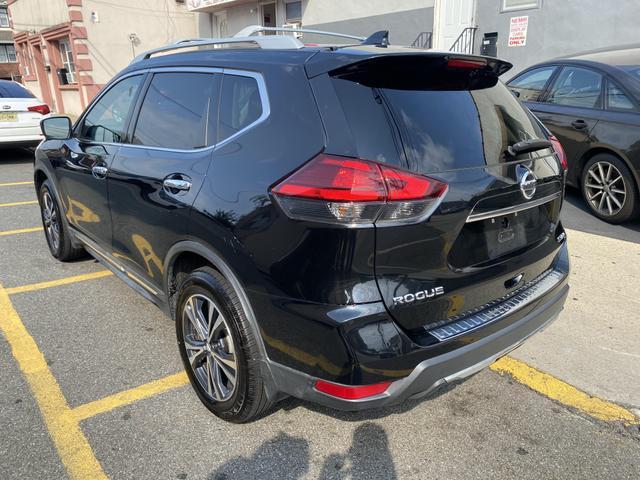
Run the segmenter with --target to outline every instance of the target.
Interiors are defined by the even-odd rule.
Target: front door
[[[137,117],[130,129],[131,144],[122,146],[109,171],[109,195],[113,228],[112,254],[129,269],[160,290],[162,286],[164,260],[169,249],[178,241],[186,237],[190,209],[204,181],[216,139],[217,103],[222,74],[212,70],[197,69],[199,71],[167,72],[155,72],[144,94]]]
[[[434,23],[435,42],[434,47],[443,50],[449,50],[465,28],[473,26],[474,22],[475,4],[475,0],[437,0],[436,3]]]
[[[276,12],[276,3],[268,3],[261,6],[262,18],[262,26],[267,27],[277,27]]]
[[[54,159],[59,179],[61,201],[64,206],[66,218],[72,226],[107,249],[111,242],[111,220],[109,210],[107,191],[108,172],[124,139],[128,118],[142,82],[142,74],[123,79],[110,88],[94,103],[78,125],[72,138],[66,141]]]

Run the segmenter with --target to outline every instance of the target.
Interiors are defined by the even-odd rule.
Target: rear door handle
[[[163,181],[163,185],[164,189],[171,193],[176,193],[179,191],[188,191],[191,187],[191,182],[187,180],[178,178],[168,178]]]
[[[102,179],[106,178],[108,172],[108,168],[106,166],[98,164],[99,165],[94,165],[92,168],[92,173],[94,177],[98,179]]]
[[[587,124],[584,120],[580,119],[577,119],[571,123],[574,128],[577,129],[583,129],[587,128]]]

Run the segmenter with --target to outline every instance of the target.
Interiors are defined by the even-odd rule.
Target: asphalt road
[[[136,400],[109,397],[182,371],[171,320],[113,276],[34,288],[21,292],[15,288],[103,271],[103,267],[91,258],[62,265],[49,256],[42,232],[1,234],[40,226],[37,204],[0,207],[0,284],[11,293],[0,317],[0,413],[0,479],[62,479],[86,471],[90,456],[109,479],[358,479],[577,478],[638,479],[640,475],[640,430],[634,426],[596,420],[587,413],[554,401],[507,376],[487,370],[424,401],[407,403],[398,407],[351,414],[337,412],[292,399],[281,402],[267,416],[251,424],[238,426],[225,423],[208,413],[187,384]],[[589,377],[590,350],[599,338],[588,341],[571,324],[601,321],[571,307],[555,322],[562,333],[549,336],[526,352],[527,361],[550,359],[536,366],[589,393],[614,401],[619,391],[632,398],[634,390],[625,384],[640,384],[637,368],[614,355],[605,358],[607,369],[623,371],[626,378],[615,379],[598,392],[602,368]],[[576,255],[584,258],[596,240],[620,255],[628,245],[640,248],[640,226],[611,227],[586,214],[578,197],[570,192],[563,213],[565,226],[574,230]],[[0,151],[0,185],[31,180],[31,165],[28,153]],[[33,185],[0,186],[0,204],[35,201]],[[632,314],[630,331],[613,329],[610,334],[629,338],[626,353],[640,353],[632,330],[638,330],[637,316]],[[605,267],[581,262],[578,269],[577,284],[598,282],[587,273]],[[606,292],[598,292],[588,301],[614,309]],[[60,425],[77,425],[86,444],[74,444],[74,436]],[[561,352],[570,349],[580,368],[563,365]],[[46,375],[51,375],[65,405],[52,405],[56,393]],[[36,348],[45,360],[39,365],[37,355],[24,355]],[[15,325],[23,325],[28,335],[22,335]],[[89,457],[73,456],[79,451],[89,453]],[[625,406],[634,407],[635,401],[621,401]],[[606,316],[601,307],[597,316]]]

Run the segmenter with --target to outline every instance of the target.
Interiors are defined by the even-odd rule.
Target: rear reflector
[[[39,105],[28,107],[28,111],[40,113],[42,115],[46,115],[50,113],[50,109],[49,108],[46,104],[41,104],[43,105]]]
[[[552,144],[555,151],[558,156],[559,160],[564,171],[568,171],[568,164],[566,154],[560,142],[554,135],[549,137],[549,140]]]
[[[416,222],[427,218],[439,204],[447,189],[447,184],[428,177],[397,169],[378,163],[361,159],[320,154],[273,188],[272,192],[287,215],[295,219],[316,221],[351,226],[375,223],[381,225]]]
[[[318,391],[337,398],[349,400],[357,400],[375,396],[384,393],[393,382],[390,381],[369,385],[354,386],[344,385],[328,382],[321,380],[317,380],[315,383],[314,388]]]

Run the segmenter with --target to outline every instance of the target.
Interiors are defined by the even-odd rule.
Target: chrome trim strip
[[[560,283],[566,275],[566,273],[556,269],[551,269],[536,278],[516,291],[506,299],[498,304],[467,316],[461,319],[440,327],[427,331],[441,342],[447,340],[466,334],[479,328],[499,320],[513,313],[547,293]]]
[[[469,223],[502,216],[518,212],[539,206],[552,201],[560,197],[562,192],[556,192],[556,193],[549,195],[527,202],[487,212],[474,214],[472,209],[471,214],[467,217],[466,223]]]

